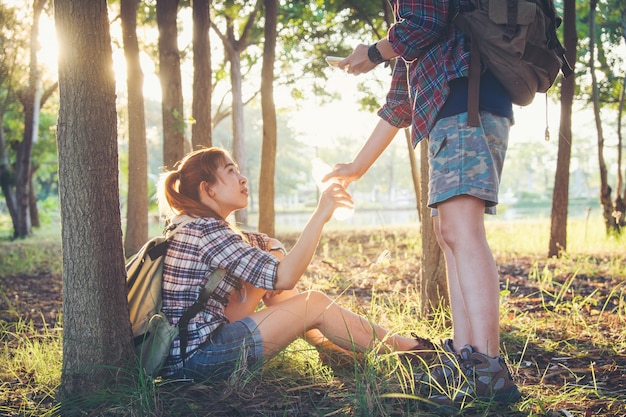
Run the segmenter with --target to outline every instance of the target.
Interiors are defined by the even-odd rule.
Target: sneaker
[[[429,386],[431,390],[444,391],[446,387],[454,385],[460,373],[460,356],[454,351],[452,339],[445,339],[441,344],[441,350],[437,350],[432,364],[428,367],[428,371],[420,375],[419,380]]]
[[[474,401],[487,402],[494,402],[504,404],[512,404],[520,399],[521,394],[514,382],[507,365],[501,356],[493,358],[474,351],[471,346],[467,345],[461,349],[459,357],[461,371],[456,384],[449,385],[444,391],[431,395],[428,400],[438,406],[464,406]]]

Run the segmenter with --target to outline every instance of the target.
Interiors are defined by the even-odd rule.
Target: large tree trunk
[[[89,394],[98,389],[110,388],[123,376],[133,375],[135,367],[131,341],[132,337],[126,298],[125,273],[119,201],[116,98],[106,1],[77,2],[73,0],[54,0],[57,36],[61,45],[59,64],[60,103],[58,120],[57,141],[59,160],[59,190],[62,225],[63,271],[63,363],[59,396],[63,399],[76,399]]]
[[[575,75],[562,79],[561,88],[561,111],[558,140],[558,153],[552,204],[550,241],[548,257],[560,256],[560,252],[567,250],[567,240],[566,242],[569,193],[569,178],[572,144],[572,134],[571,127],[573,98],[575,91]],[[567,50],[567,58],[569,62],[576,62],[576,50],[577,44],[575,0],[565,0],[564,5],[564,45]]]
[[[193,60],[194,74],[193,87],[192,116],[194,120],[191,139],[193,149],[203,146],[208,147],[212,145],[211,107],[212,81],[209,29],[210,25],[209,0],[193,0],[192,5],[193,27]]]
[[[261,159],[259,187],[259,221],[258,230],[271,236],[275,235],[275,212],[274,208],[275,186],[275,171],[277,140],[277,129],[276,112],[273,94],[275,51],[277,34],[277,27],[278,7],[277,0],[265,0],[265,37],[263,57],[261,88],[261,95],[263,126],[263,137]]]
[[[14,237],[18,238],[30,235],[32,230],[30,210],[31,186],[31,169],[32,149],[38,135],[40,104],[42,91],[41,84],[41,77],[37,55],[39,47],[39,22],[41,13],[47,0],[34,0],[33,5],[33,17],[30,34],[30,51],[29,80],[27,89],[20,94],[20,98],[24,111],[24,129],[23,138],[18,147],[15,169],[15,195],[17,220],[14,232]]]
[[[143,88],[144,78],[140,62],[140,52],[136,32],[137,10],[138,0],[121,0],[121,17],[123,36],[123,42],[127,68],[128,114],[129,148],[127,210],[127,218],[124,248],[127,255],[135,254],[148,239],[149,229],[148,214],[149,210],[147,150]]]
[[[429,176],[428,169],[429,165],[428,160],[428,144],[425,139],[420,145],[421,191],[420,201],[422,216],[421,228],[422,242],[421,289],[421,297],[420,298],[422,314],[426,316],[439,308],[448,306],[449,302],[445,258],[438,243],[434,232],[432,216],[430,214],[430,210],[427,205],[428,199],[428,182]]]
[[[183,101],[180,62],[180,54],[177,41],[178,37],[177,26],[177,20],[178,0],[156,0],[156,12],[159,35],[158,45],[159,53],[159,73],[162,91],[163,145],[163,163],[166,169],[173,169],[175,163],[182,159],[185,153],[184,119],[183,110]]]

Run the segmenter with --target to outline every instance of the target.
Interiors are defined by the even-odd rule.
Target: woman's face
[[[219,214],[225,218],[234,211],[247,207],[248,201],[248,195],[247,178],[240,173],[239,169],[231,159],[227,157],[224,165],[218,168],[216,172],[217,182],[209,186],[210,190],[214,192],[212,198],[219,207]]]

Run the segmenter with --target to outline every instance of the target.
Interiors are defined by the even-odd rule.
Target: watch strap
[[[377,48],[377,44],[375,43],[368,47],[368,57],[370,61],[377,65],[383,62],[384,62],[384,60],[380,52]]]

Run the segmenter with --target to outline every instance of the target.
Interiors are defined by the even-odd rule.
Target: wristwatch
[[[373,43],[368,49],[368,57],[370,61],[377,65],[383,62],[384,62],[384,60],[380,52],[377,48],[376,43]]]
[[[284,255],[288,254],[283,246],[273,246],[269,249],[270,253],[272,251],[279,251]]]

